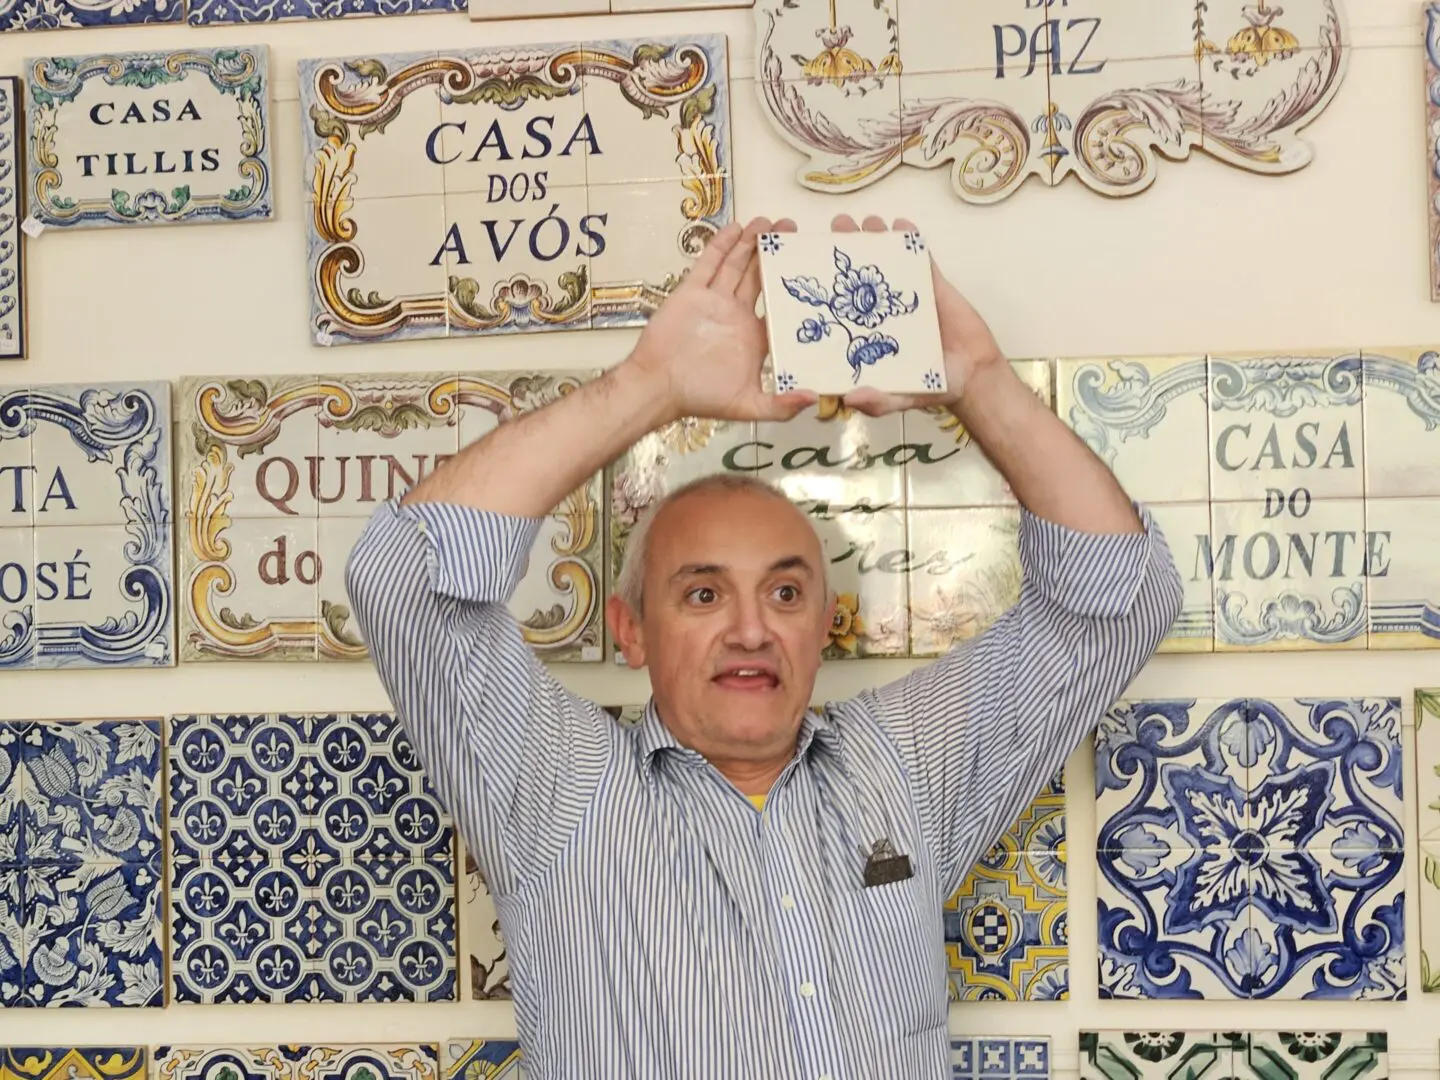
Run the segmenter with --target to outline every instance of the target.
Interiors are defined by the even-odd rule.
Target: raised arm
[[[859,699],[878,718],[905,760],[927,832],[940,860],[945,887],[951,889],[1043,786],[1141,669],[1168,632],[1182,604],[1182,583],[1168,547],[1148,514],[1133,504],[1105,465],[1017,378],[982,319],[936,269],[935,278],[949,391],[944,398],[899,397],[859,390],[846,401],[871,415],[938,403],[947,405],[1009,484],[1021,504],[1020,552],[1023,578],[1019,602],[980,637],[958,645],[940,660]],[[866,229],[885,227],[871,218]]]
[[[813,399],[800,393],[777,398],[761,394],[759,373],[765,354],[765,330],[754,314],[759,290],[756,238],[774,226],[764,219],[720,232],[643,332],[631,357],[553,404],[502,424],[414,487],[397,503],[380,507],[360,537],[347,566],[347,589],[379,675],[434,784],[495,891],[505,893],[544,870],[560,851],[588,804],[607,761],[614,729],[599,707],[566,692],[530,650],[507,606],[524,569],[541,520],[569,493],[649,431],[684,415],[785,420]]]

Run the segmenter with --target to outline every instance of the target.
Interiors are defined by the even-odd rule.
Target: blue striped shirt
[[[379,507],[346,567],[348,591],[380,675],[431,777],[491,888],[509,957],[517,1026],[529,1075],[538,1080],[788,1080],[940,1080],[948,1073],[947,992],[942,907],[972,865],[1056,771],[1150,657],[1181,608],[1181,582],[1169,551],[1146,511],[1141,535],[1083,535],[1021,511],[1020,548],[1024,577],[1019,601],[985,633],[899,680],[808,714],[793,758],[760,812],[698,754],[676,743],[650,704],[640,724],[623,728],[596,704],[568,692],[527,647],[507,607],[541,523],[447,504]],[[913,862],[909,880],[863,888],[865,853],[882,837]]]

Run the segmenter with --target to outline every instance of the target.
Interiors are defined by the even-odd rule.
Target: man
[[[1180,609],[1181,582],[1159,533],[1103,466],[1013,373],[981,318],[935,270],[948,395],[922,399],[857,390],[845,402],[872,416],[944,400],[1004,475],[1021,503],[1022,597],[987,633],[896,682],[817,712],[807,709],[833,609],[820,544],[805,518],[772,490],[738,481],[704,483],[662,503],[629,549],[627,575],[606,608],[611,630],[632,666],[648,666],[654,694],[641,724],[628,730],[562,687],[528,649],[506,607],[542,518],[571,490],[649,431],[684,416],[787,420],[815,400],[805,392],[768,396],[759,387],[767,337],[754,312],[760,288],[756,238],[775,227],[763,219],[719,233],[620,364],[557,403],[501,426],[374,516],[347,570],[350,594],[386,688],[494,894],[509,954],[517,1020],[529,1074],[539,1080],[697,1080],[762,1077],[766,1080],[941,1080],[948,1068],[942,903],[1145,663]]]

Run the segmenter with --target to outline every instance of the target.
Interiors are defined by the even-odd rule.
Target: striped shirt
[[[988,631],[902,679],[806,714],[796,752],[760,811],[698,754],[677,744],[650,703],[639,725],[623,728],[597,705],[566,690],[528,648],[507,606],[541,522],[451,505],[387,503],[370,520],[346,567],[349,593],[379,673],[437,789],[493,892],[510,962],[516,1021],[528,1075],[537,1080],[869,1080],[941,1080],[949,1071],[943,902],[1144,666],[1181,608],[1181,582],[1166,544],[1143,508],[1144,534],[1084,535],[1021,511],[1021,598]],[[912,878],[865,888],[865,856],[881,838],[912,861]]]

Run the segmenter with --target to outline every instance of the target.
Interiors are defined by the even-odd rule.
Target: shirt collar
[[[703,756],[679,743],[659,716],[653,696],[647,704],[638,727],[638,748],[643,766],[648,773],[653,767],[656,756],[663,751],[672,751],[684,760],[697,764],[705,762]],[[839,733],[826,711],[813,707],[805,711],[797,742],[796,757],[802,757],[814,746],[827,751],[838,751]]]

